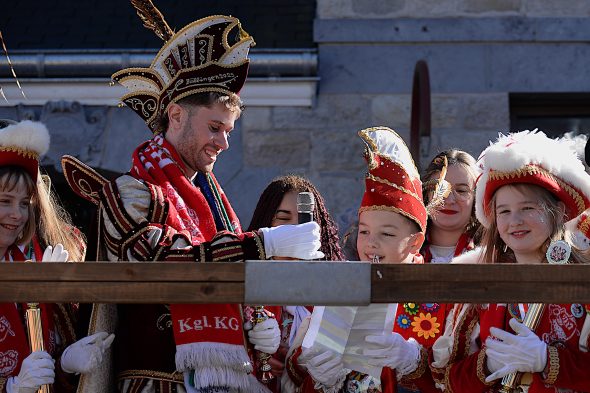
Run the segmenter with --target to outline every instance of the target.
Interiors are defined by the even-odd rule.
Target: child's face
[[[376,255],[381,263],[411,263],[413,256],[419,249],[425,237],[420,232],[416,233],[416,226],[404,216],[398,213],[387,211],[381,211],[369,210],[361,213],[359,219],[359,226],[357,244],[358,253],[361,261],[372,261]]]
[[[496,191],[496,219],[499,236],[514,253],[518,262],[524,262],[541,261],[543,257],[542,246],[551,234],[551,225],[549,215],[542,207],[539,199],[533,191],[524,193],[514,187],[504,186]]]
[[[14,189],[10,191],[6,190],[0,191],[0,250],[2,257],[8,247],[15,243],[18,237],[22,232],[29,218],[29,206],[31,202],[31,197],[28,193],[25,183],[21,180]]]

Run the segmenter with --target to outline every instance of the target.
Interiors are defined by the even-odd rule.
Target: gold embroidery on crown
[[[389,181],[373,175],[369,173],[368,175],[367,173],[367,179],[369,179],[379,183],[385,184],[401,191],[412,196],[421,202],[421,198],[415,193],[407,189]]]

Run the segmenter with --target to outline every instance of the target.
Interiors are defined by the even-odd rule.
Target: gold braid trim
[[[444,392],[447,393],[454,393],[450,380],[450,372],[452,365],[453,364],[448,364],[445,371],[444,382]]]
[[[517,170],[508,172],[492,171],[489,172],[489,179],[492,180],[516,179],[528,175],[534,175],[538,174],[554,181],[568,193],[574,200],[577,206],[578,212],[574,212],[573,217],[577,216],[581,214],[585,211],[585,205],[584,200],[579,191],[574,188],[566,182],[555,176],[546,170],[544,168],[529,164]]]
[[[14,152],[23,156],[30,159],[37,160],[38,162],[39,156],[40,155],[35,152],[30,150],[26,150],[19,147],[13,146],[2,146],[1,148],[0,146],[0,151],[10,152]]]
[[[545,375],[545,372],[542,373],[543,383],[547,385],[553,385],[555,382],[558,376],[560,368],[559,354],[558,349],[554,346],[549,345],[548,347],[548,371]]]
[[[129,379],[137,379],[146,378],[164,381],[176,382],[183,383],[184,379],[183,374],[178,372],[168,373],[150,370],[128,370],[118,374],[117,378],[118,380]]]
[[[414,371],[402,377],[407,380],[412,380],[420,378],[424,373],[428,367],[428,362],[429,358],[427,350],[423,347],[421,347],[420,352],[420,359],[417,367]]]
[[[7,378],[1,377],[0,378],[0,392],[4,390],[7,380]]]
[[[369,172],[366,177],[366,178],[374,181],[380,183],[385,184],[405,193],[410,195],[417,199],[417,200],[422,201],[422,199],[415,193],[410,190],[409,190],[389,181],[373,175]]]
[[[486,349],[484,346],[480,351],[477,357],[477,361],[476,372],[479,379],[484,385],[489,386],[495,385],[496,381],[486,382],[487,375],[487,362]]]
[[[585,234],[589,233],[590,231],[590,217],[584,217],[586,218],[582,219],[578,225],[578,229],[584,233]]]
[[[260,259],[263,260],[267,259],[263,242],[260,234],[257,232],[256,234],[255,232],[254,238],[257,246],[258,252],[260,256]]]
[[[371,210],[384,211],[388,211],[401,214],[407,217],[418,224],[422,232],[425,232],[425,228],[421,221],[413,215],[407,212],[402,209],[391,206],[381,205],[374,205],[370,206],[366,206],[359,209],[359,214],[362,212]]]

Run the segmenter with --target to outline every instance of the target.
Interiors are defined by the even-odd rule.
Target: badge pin
[[[547,261],[551,264],[566,264],[568,261],[571,254],[571,246],[566,242],[562,240],[558,240],[551,243],[548,248],[546,254]]]
[[[581,318],[584,314],[585,309],[584,308],[581,304],[572,304],[571,307],[571,311],[573,316],[577,318]]]

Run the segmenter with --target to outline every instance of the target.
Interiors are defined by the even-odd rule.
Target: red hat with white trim
[[[504,185],[519,183],[533,184],[548,190],[557,198],[565,204],[565,221],[570,220],[578,216],[590,207],[590,176],[585,171],[584,165],[577,156],[573,142],[568,139],[550,139],[542,132],[536,130],[532,131],[528,130],[507,135],[500,134],[498,140],[483,151],[478,160],[482,173],[476,184],[476,216],[484,227],[489,227],[491,213],[489,204],[495,192]]]
[[[401,137],[392,129],[385,127],[373,127],[359,131],[359,135],[363,140],[366,146],[365,155],[368,165],[368,172],[365,179],[366,186],[359,213],[369,210],[376,210],[389,211],[401,214],[418,224],[422,232],[426,231],[427,211],[423,201],[422,186],[419,174],[409,150]]]
[[[44,124],[27,120],[18,123],[11,120],[0,120],[0,166],[19,166],[25,169],[30,175],[33,180],[36,181],[39,167],[39,158],[48,152],[50,139],[48,130]]]

